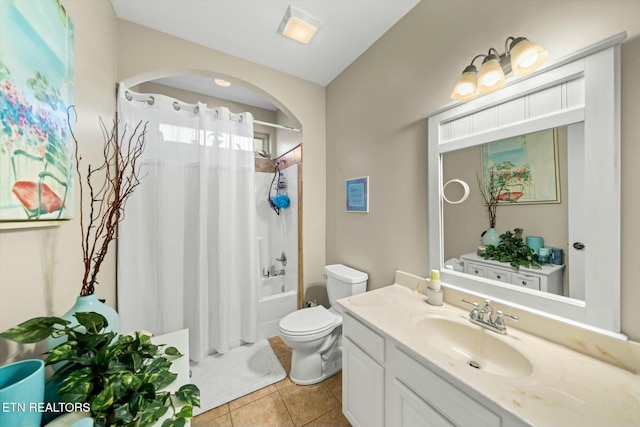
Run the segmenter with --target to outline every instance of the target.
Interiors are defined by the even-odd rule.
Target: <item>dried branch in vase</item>
[[[80,205],[80,221],[83,255],[84,273],[80,296],[92,295],[98,282],[97,277],[108,250],[110,244],[115,237],[118,223],[124,219],[124,209],[129,198],[140,183],[140,167],[138,160],[144,151],[148,124],[141,121],[132,130],[126,126],[121,127],[122,136],[118,135],[118,121],[114,120],[109,130],[100,118],[100,125],[104,140],[102,163],[96,167],[88,165],[85,178],[81,172],[81,158],[78,148],[78,142],[72,128],[68,113],[70,132],[75,144],[76,169],[80,183],[79,189]],[[86,185],[90,201],[88,218],[85,217],[83,180]]]
[[[487,180],[485,183],[476,171],[476,173],[479,190],[484,200],[484,202],[487,206],[489,216],[490,228],[495,228],[497,218],[496,217],[498,202],[499,201],[498,196],[505,186],[496,186],[495,174],[495,170],[489,169]]]

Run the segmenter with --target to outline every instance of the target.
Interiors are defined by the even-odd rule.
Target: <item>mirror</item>
[[[469,102],[450,105],[428,115],[429,159],[429,267],[441,270],[443,285],[572,322],[620,336],[620,161],[619,72],[620,44],[627,34],[621,33],[547,66],[529,76],[512,81],[502,89]],[[480,243],[480,233],[489,227],[487,210],[480,197],[475,171],[482,173],[482,148],[493,142],[532,134],[544,130],[555,132],[558,137],[558,161],[559,203],[539,203],[497,207],[498,228],[502,232],[517,227],[524,228],[524,236],[533,234],[544,237],[549,245],[563,249],[566,260],[559,289],[555,292],[534,289],[529,286],[516,286],[510,278],[508,284],[499,273],[489,274],[494,265],[485,272],[461,271],[446,261],[476,251]],[[466,202],[454,206],[443,202],[443,183],[455,178],[466,181],[472,192]],[[574,241],[586,245],[583,250],[573,250]]]
[[[464,255],[475,254],[482,245],[481,234],[489,227],[489,217],[486,205],[479,190],[478,178],[488,179],[487,174],[490,169],[497,170],[495,177],[498,200],[496,212],[496,229],[500,234],[519,228],[523,229],[523,243],[527,236],[539,236],[543,238],[543,246],[557,248],[556,257],[541,264],[542,269],[529,272],[525,267],[522,271],[534,275],[558,264],[557,287],[539,290],[584,300],[583,282],[577,280],[571,287],[570,276],[571,268],[585,268],[577,263],[571,263],[573,248],[570,243],[577,241],[568,235],[568,200],[575,200],[582,194],[578,180],[576,188],[568,186],[568,173],[574,176],[579,172],[568,169],[567,157],[578,157],[569,148],[567,142],[567,126],[479,145],[442,154],[443,181],[447,182],[456,179],[466,182],[470,188],[468,201],[461,203],[446,203],[447,199],[456,201],[461,198],[461,188],[445,188],[442,196],[447,198],[443,206],[444,254],[445,263],[464,273]],[[508,283],[509,276],[503,275],[499,278]],[[581,235],[574,225],[572,233]]]

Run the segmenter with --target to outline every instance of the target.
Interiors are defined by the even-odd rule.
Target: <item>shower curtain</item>
[[[254,342],[257,338],[258,273],[253,140],[253,119],[250,113],[232,114],[225,107],[209,108],[204,104],[188,105],[162,95],[135,94],[120,83],[118,91],[118,116],[121,134],[141,121],[149,123],[146,144],[141,163],[142,182],[129,200],[118,233],[118,308],[122,331],[147,330],[157,335],[189,327],[190,358],[197,362],[212,352],[222,353],[244,342]]]

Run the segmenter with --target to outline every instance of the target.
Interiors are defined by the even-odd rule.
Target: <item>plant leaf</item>
[[[170,346],[171,347],[167,347],[164,351],[165,355],[170,356],[178,357],[182,356],[182,354],[176,347]]]
[[[114,404],[114,417],[113,421],[117,422],[119,424],[127,425],[135,420],[135,415],[137,414],[132,414],[128,403],[123,404]]]
[[[200,390],[196,385],[192,384],[185,384],[179,388],[175,395],[181,401],[194,406],[200,407]]]
[[[154,401],[149,403],[149,404],[140,417],[140,427],[149,426],[156,422],[159,418],[167,412],[168,408],[160,403],[155,401]]]
[[[128,404],[130,412],[135,416],[136,415],[145,408],[145,402],[141,394],[137,392],[136,392],[132,394]]]
[[[167,419],[163,422],[162,427],[184,427],[186,424],[186,419],[182,417],[178,417],[174,419]]]
[[[0,334],[4,338],[21,343],[36,343],[48,337],[57,329],[55,325],[67,326],[70,322],[61,318],[55,317],[37,317],[28,320],[20,324],[1,333]]]
[[[74,314],[80,325],[86,328],[88,334],[95,334],[99,332],[108,326],[108,322],[106,318],[102,315],[98,313],[94,312],[78,312]]]
[[[193,415],[193,407],[190,405],[184,405],[176,415],[178,417],[182,417],[191,418]]]
[[[89,367],[86,367],[81,369],[73,371],[62,380],[58,393],[64,399],[69,402],[86,402],[89,395],[93,388],[93,385],[91,381],[95,376]]]
[[[147,366],[145,367],[144,372],[154,373],[165,370],[168,370],[172,363],[172,362],[167,359],[163,357],[157,357]]]
[[[65,361],[69,359],[69,358],[73,352],[73,348],[71,344],[67,343],[62,343],[64,344],[59,345],[50,351],[46,359],[45,358],[45,363],[48,365],[61,361]]]
[[[164,368],[150,374],[148,381],[154,386],[155,390],[159,390],[163,388],[172,383],[177,378],[177,374],[174,373],[168,370],[168,368]]]
[[[77,334],[77,341],[81,344],[83,348],[88,348],[99,349],[108,345],[116,334],[112,332],[113,333],[101,334],[89,334],[91,333],[83,334]]]
[[[114,402],[114,393],[112,387],[106,387],[91,400],[91,407],[93,411],[101,412],[107,410]]]
[[[132,373],[125,370],[122,370],[111,375],[106,378],[106,387],[109,387],[113,389],[114,397],[117,401],[121,401],[123,397],[127,396],[133,391],[132,386],[134,377]]]

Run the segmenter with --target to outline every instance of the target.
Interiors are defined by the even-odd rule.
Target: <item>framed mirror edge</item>
[[[550,311],[548,307],[542,309],[530,307],[530,304],[525,304],[498,296],[492,296],[491,300],[496,303],[505,305],[516,309],[559,322],[578,328],[604,335],[620,341],[628,341],[628,336],[620,332],[615,332],[582,322],[573,319],[568,315],[557,314]],[[486,293],[482,292],[481,289],[469,289],[468,287],[455,284],[456,280],[451,277],[461,277],[460,273],[453,271],[442,270],[441,273],[442,287],[449,289],[476,297],[479,299],[486,297]],[[564,301],[565,306],[563,309],[569,308],[573,305],[574,310],[584,306],[584,302],[574,299],[568,301]],[[547,298],[547,302],[559,302],[558,298],[552,295]]]
[[[450,285],[471,292],[479,292],[489,298],[498,298],[507,304],[512,303],[594,329],[603,330],[619,338],[624,338],[620,331],[620,117],[620,43],[627,37],[624,31],[545,67],[532,75],[512,82],[501,90],[466,103],[455,103],[427,115],[429,146],[429,197],[429,268],[441,269],[444,286]],[[588,206],[596,210],[594,222],[601,224],[604,219],[606,223],[594,240],[605,255],[599,258],[591,255],[585,275],[587,292],[584,303],[578,300],[505,287],[489,279],[479,280],[475,277],[445,270],[444,265],[444,241],[442,221],[442,154],[464,146],[471,146],[493,140],[557,126],[574,124],[584,114],[585,142],[586,151],[593,149],[595,140],[609,141],[605,149],[599,147],[597,155],[603,154],[605,159],[599,158],[599,164],[608,176],[596,185],[600,191],[603,185],[608,193],[605,199]],[[531,98],[551,88],[563,85],[561,91],[570,92],[569,83],[583,93],[582,105],[567,105],[565,98],[559,110],[500,125],[487,126],[484,122],[474,134],[474,114],[515,102],[529,102]],[[592,108],[588,108],[589,100],[606,106],[607,114],[596,115]],[[610,288],[598,289],[603,280],[613,284]]]

